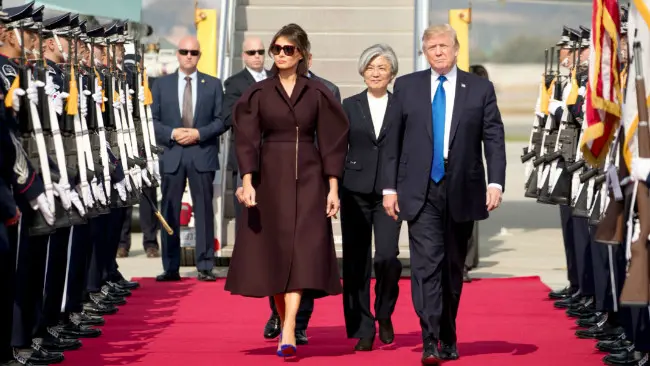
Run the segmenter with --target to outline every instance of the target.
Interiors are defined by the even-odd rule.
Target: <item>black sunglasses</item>
[[[286,56],[293,56],[295,51],[297,50],[297,47],[292,45],[286,45],[282,46],[282,45],[275,44],[271,46],[270,50],[273,55],[279,55],[282,50]]]
[[[253,56],[257,53],[258,55],[263,56],[265,52],[265,50],[263,49],[260,49],[256,50],[248,50],[243,52],[249,56]]]
[[[199,50],[195,50],[179,49],[178,51],[180,55],[186,56],[188,53],[192,55],[193,56],[197,56],[201,53],[200,52]]]

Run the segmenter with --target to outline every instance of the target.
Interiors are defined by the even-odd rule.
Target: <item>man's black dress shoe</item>
[[[587,339],[609,340],[613,340],[619,337],[623,330],[621,327],[617,327],[613,326],[608,323],[598,324],[588,329],[584,330],[578,330],[574,333],[578,338]]]
[[[33,340],[32,348],[41,347],[49,352],[63,353],[61,352],[75,350],[79,349],[82,345],[81,341],[77,339],[66,339],[55,336],[51,332],[46,335],[40,340]]]
[[[156,281],[161,282],[165,282],[180,281],[181,279],[180,274],[177,272],[164,272],[156,277]]]
[[[85,326],[81,326],[72,322],[68,322],[64,324],[62,322],[59,326],[51,328],[49,331],[51,333],[56,331],[56,336],[61,338],[68,339],[91,338],[95,338],[100,337],[102,333],[100,329],[93,328]]]
[[[111,286],[120,288],[124,290],[133,290],[137,289],[141,286],[138,282],[134,281],[127,281],[127,280],[123,278],[116,282],[109,282],[107,283]]]
[[[306,330],[296,330],[295,333],[296,341],[296,345],[307,345],[308,343],[308,338],[306,332]]]
[[[37,348],[32,348],[32,352],[30,356],[25,360],[35,365],[45,365],[56,364],[60,363],[64,361],[64,357],[62,353],[49,352],[39,347],[35,347]],[[15,355],[16,360],[25,359],[16,354]]]
[[[578,293],[576,293],[576,294],[554,302],[554,306],[557,308],[565,309],[570,307],[575,304],[583,304],[586,299]]]
[[[210,270],[203,270],[198,272],[197,279],[200,281],[212,282],[216,281],[217,278],[216,277]]]
[[[459,356],[456,344],[455,343],[451,344],[447,344],[441,341],[439,351],[440,355],[443,360],[456,360],[460,357]]]
[[[83,312],[87,314],[95,316],[99,316],[112,315],[118,313],[118,308],[112,305],[103,303],[99,301],[93,301],[87,302],[83,304]]]
[[[573,289],[569,286],[568,286],[563,289],[554,291],[552,291],[548,294],[549,298],[555,300],[559,300],[567,298],[572,296],[576,291],[577,290]]]
[[[423,343],[423,352],[421,361],[423,365],[440,365],[443,360],[438,349],[437,341],[430,338],[426,338]]]
[[[357,351],[371,351],[373,347],[374,339],[374,337],[363,337],[365,338],[360,338],[354,348],[356,352]]]
[[[611,353],[615,353],[619,352],[633,344],[631,341],[627,340],[625,333],[620,335],[620,336],[613,340],[609,340],[601,341],[597,342],[596,347],[599,351],[604,352]]]
[[[600,323],[604,323],[607,319],[607,313],[597,312],[590,316],[588,316],[582,317],[577,320],[576,319],[576,324],[581,327],[588,328],[589,328]]]
[[[643,357],[637,352],[635,352],[634,346],[632,345],[617,353],[613,353],[603,358],[603,363],[610,365],[634,365]]]
[[[73,313],[69,315],[69,320],[72,322],[81,326],[102,326],[105,324],[105,320],[103,317],[90,315],[83,312],[79,313]]]
[[[393,325],[391,319],[378,319],[379,331],[379,338],[382,343],[387,344],[391,344],[394,340],[394,332]]]
[[[273,339],[279,336],[280,332],[281,332],[279,315],[273,314],[272,314],[265,326],[263,335],[265,339]]]

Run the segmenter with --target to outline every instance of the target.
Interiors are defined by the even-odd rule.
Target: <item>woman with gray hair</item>
[[[384,117],[392,97],[387,88],[398,72],[398,60],[392,48],[385,44],[376,44],[364,50],[359,59],[358,70],[368,88],[342,102],[350,124],[347,153],[341,191],[341,219],[343,246],[343,276],[344,312],[348,337],[360,339],[354,349],[358,351],[371,351],[376,333],[375,320],[379,323],[379,339],[386,344],[392,343],[394,334],[391,317],[395,307],[399,291],[398,282],[403,268],[398,258],[398,241],[401,224],[388,216],[383,208],[381,187],[378,183],[381,171],[379,153],[386,134]],[[371,251],[373,228],[375,239],[374,267],[376,279],[375,289],[376,297],[373,317],[370,306]]]

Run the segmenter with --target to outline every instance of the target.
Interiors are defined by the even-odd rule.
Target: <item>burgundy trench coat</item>
[[[300,76],[297,80],[290,99],[276,76],[254,84],[239,100],[233,110],[236,153],[241,176],[252,172],[256,196],[257,206],[244,209],[237,226],[237,233],[225,287],[231,293],[251,297],[263,297],[298,290],[316,298],[342,293],[334,245],[331,220],[326,216],[326,198],[329,191],[328,176],[341,177],[347,148],[349,122],[340,104],[322,83]]]

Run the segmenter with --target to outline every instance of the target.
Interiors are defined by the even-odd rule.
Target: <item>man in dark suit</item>
[[[186,181],[189,181],[196,226],[196,261],[199,280],[215,282],[216,278],[212,272],[214,261],[213,183],[215,172],[219,168],[218,159],[218,137],[227,130],[221,118],[223,91],[220,80],[197,71],[197,65],[201,54],[198,39],[189,35],[181,40],[177,52],[179,68],[175,73],[162,77],[155,83],[152,91],[153,99],[152,111],[157,143],[165,148],[161,158],[163,175],[162,180],[162,213],[174,231],[174,235],[162,234],[162,253],[164,273],[157,277],[158,281],[180,281],[179,269],[180,265],[180,239],[179,234],[181,203]]]
[[[390,124],[386,143],[382,152],[384,208],[389,216],[407,221],[409,225],[412,294],[414,307],[420,319],[423,341],[422,364],[438,365],[443,360],[457,359],[456,318],[463,283],[462,276],[468,240],[472,233],[474,221],[486,219],[489,211],[499,207],[505,183],[506,160],[503,123],[498,108],[493,84],[486,79],[457,69],[458,40],[452,27],[446,24],[427,28],[422,38],[423,51],[432,68],[400,77],[395,82],[393,102],[387,112]],[[481,146],[484,146],[489,185],[486,186]]]
[[[237,101],[251,85],[268,77],[267,72],[264,68],[265,50],[263,43],[258,37],[249,37],[244,40],[242,44],[242,59],[245,65],[244,69],[225,80],[224,85],[225,91],[223,101],[223,120],[227,128],[231,128],[233,124],[232,117],[232,109]],[[236,186],[241,186],[240,180],[234,147],[234,133],[231,134],[230,149],[228,156],[228,168],[232,173],[233,181],[237,182]],[[235,219],[240,217],[242,207],[234,195]]]

